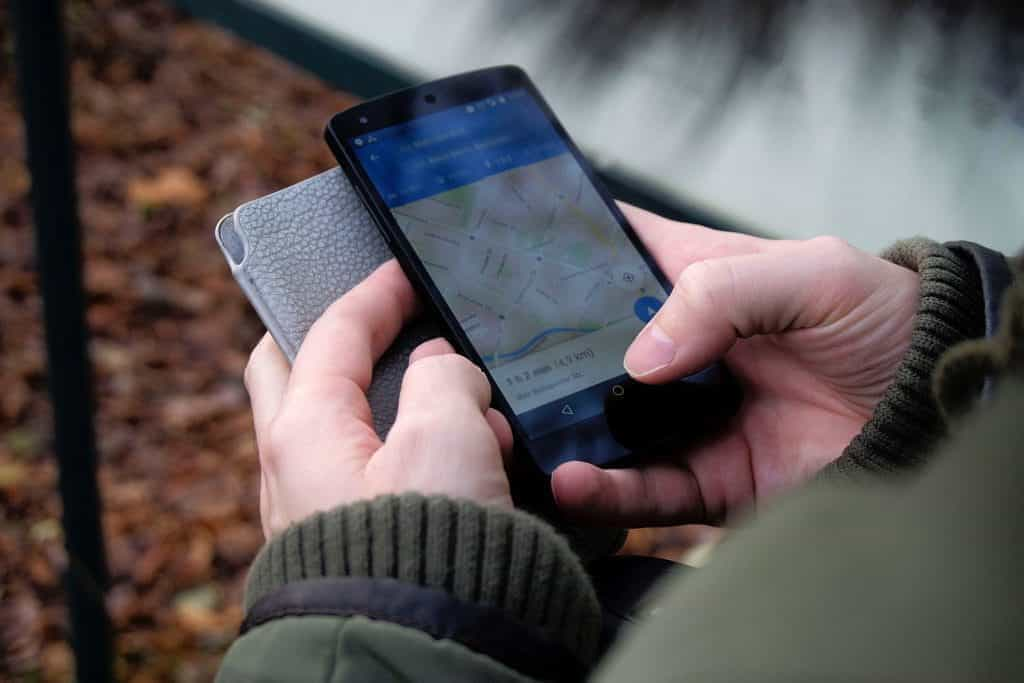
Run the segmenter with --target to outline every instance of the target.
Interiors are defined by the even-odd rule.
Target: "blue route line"
[[[579,333],[589,333],[597,331],[600,328],[580,328],[556,327],[543,330],[528,341],[524,345],[513,351],[506,353],[482,357],[485,362],[492,362],[495,360],[514,360],[526,355],[542,341],[546,337],[554,334],[574,332]]]

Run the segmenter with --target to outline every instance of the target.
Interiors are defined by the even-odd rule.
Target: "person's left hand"
[[[260,511],[266,538],[317,511],[381,495],[414,492],[472,499],[480,503],[513,506],[503,461],[512,451],[512,432],[504,416],[490,408],[491,388],[483,372],[439,338],[424,343],[412,353],[401,389],[397,418],[385,442],[375,432],[366,392],[371,382],[373,366],[417,308],[414,292],[395,261],[390,261],[332,305],[310,329],[292,368],[268,333],[253,350],[244,377],[251,399],[261,467]]]

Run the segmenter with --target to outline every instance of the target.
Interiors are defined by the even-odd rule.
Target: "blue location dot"
[[[650,321],[658,311],[662,305],[662,301],[652,296],[644,296],[637,299],[634,305],[634,311],[638,318],[645,323]]]

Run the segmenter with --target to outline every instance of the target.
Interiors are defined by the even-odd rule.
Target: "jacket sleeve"
[[[910,471],[923,464],[934,447],[947,434],[947,418],[936,399],[933,385],[940,359],[947,350],[968,340],[981,340],[992,336],[999,325],[999,303],[1013,279],[1011,269],[1003,255],[972,243],[959,242],[943,245],[921,237],[896,243],[882,254],[883,258],[920,273],[920,297],[909,347],[892,382],[869,420],[836,461],[822,471],[821,479],[846,480]],[[981,394],[987,390],[982,377],[977,386],[965,386],[958,389],[962,394]]]
[[[551,527],[527,513],[439,497],[404,494],[343,506],[310,517],[271,540],[255,560],[248,579],[242,634],[224,658],[218,679],[224,682],[414,680],[566,680],[583,678],[596,653],[601,625],[600,608],[593,588],[576,555]]]

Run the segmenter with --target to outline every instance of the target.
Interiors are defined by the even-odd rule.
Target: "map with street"
[[[634,302],[646,291],[663,292],[571,154],[564,153],[543,161],[501,172],[478,181],[394,208],[394,215],[488,367],[499,367],[577,338],[624,322],[635,332],[641,324],[634,312]],[[501,157],[487,162],[500,169]],[[616,365],[621,373],[621,355]]]

